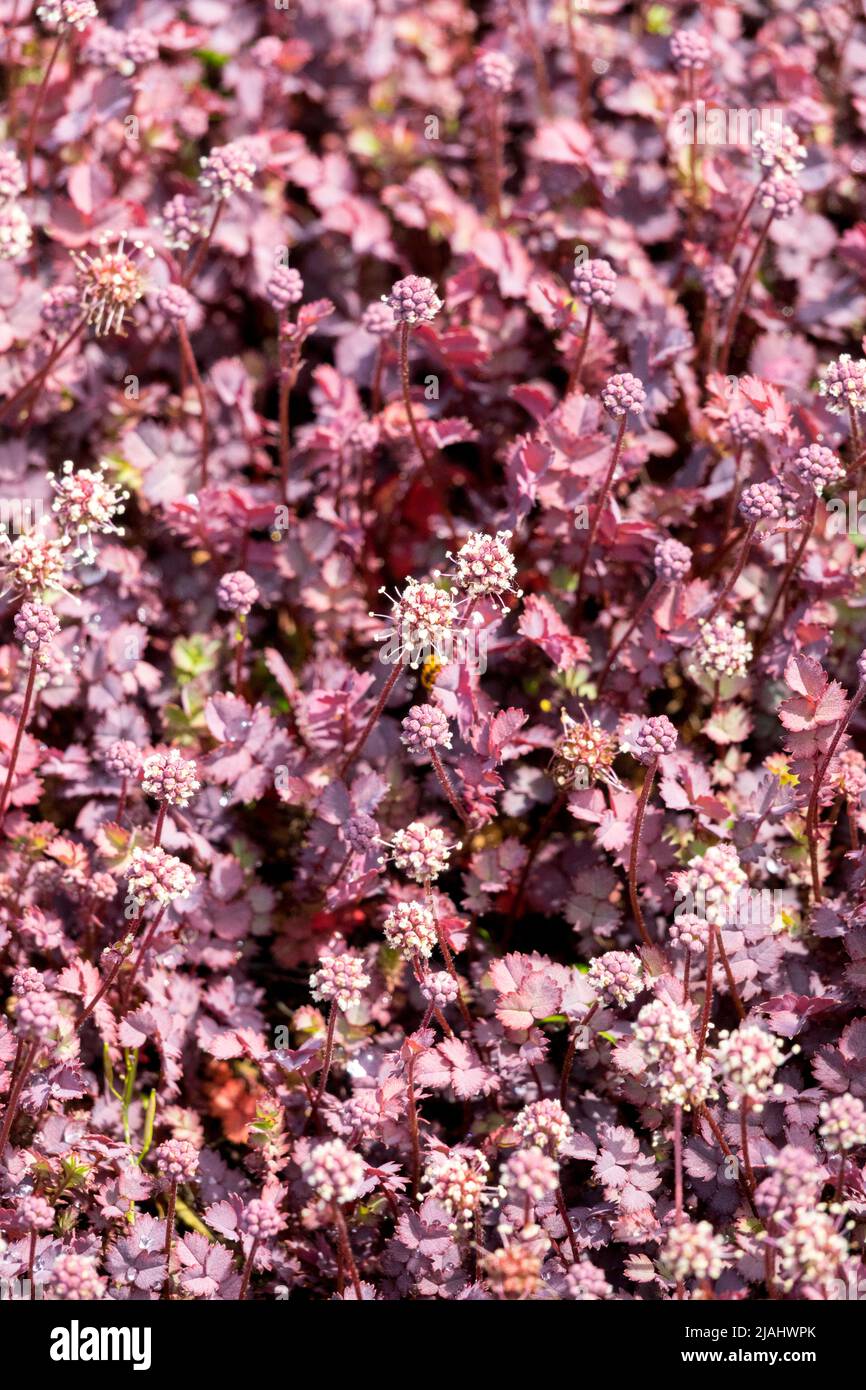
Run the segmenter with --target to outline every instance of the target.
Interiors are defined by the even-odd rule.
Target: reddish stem
[[[567,395],[579,388],[594,315],[594,307],[591,303],[588,308],[584,330],[575,360],[570,373],[567,388]]]
[[[187,327],[183,321],[179,321],[177,328],[181,352],[198,398],[201,422],[201,435],[199,469],[200,486],[203,490],[208,484],[208,464],[210,445],[210,439],[207,415],[207,404],[204,386],[197,365]]]
[[[189,288],[203,262],[216,230],[223,211],[223,200],[219,199],[216,204],[214,214],[206,234],[193,255],[182,278],[181,283],[184,288]]]
[[[403,403],[414,444],[420,456],[431,487],[434,493],[438,492],[432,461],[424,444],[418,428],[411,401],[408,346],[410,326],[407,322],[403,322],[400,327],[399,348],[400,372]]]
[[[736,327],[746,299],[753,275],[765,242],[774,215],[771,211],[759,233],[753,250],[735,293],[722,352],[719,361],[718,370],[722,376],[726,374],[730,352]]]
[[[51,54],[36,96],[27,134],[25,148],[26,184],[27,192],[31,192],[32,184],[32,168],[35,146],[37,124],[44,102],[51,74],[61,49],[65,33],[61,32],[58,36]]]
[[[51,370],[70,344],[80,335],[86,325],[86,319],[82,318],[74,327],[67,336],[55,345],[45,362],[13,395],[3,407],[2,416],[4,420],[10,417],[16,408],[20,408],[31,394],[38,391]]]
[[[414,1078],[415,1064],[415,1055],[413,1051],[409,1056],[407,1075],[407,1097],[409,1128],[411,1144],[411,1170],[410,1193],[413,1204],[417,1202],[420,1179],[420,1149],[419,1128]]]
[[[642,788],[638,802],[632,836],[628,872],[628,885],[631,908],[643,942],[647,947],[651,946],[652,942],[647,931],[639,901],[637,886],[637,864],[643,823],[648,802],[658,765],[658,757],[654,757],[647,767]]]
[[[813,496],[803,535],[792,557],[786,567],[772,604],[754,644],[755,653],[760,651],[769,634],[775,614],[800,563],[813,531],[817,512],[817,494]]]
[[[436,748],[432,748],[430,752],[432,764],[448,801],[458,817],[464,824],[468,823],[467,813],[461,805],[456,793]]]
[[[326,1034],[322,1065],[317,1089],[310,1112],[309,1120],[314,1120],[325,1093],[333,1055],[335,1035],[338,1011],[333,1001],[330,1006]]]
[[[173,1179],[169,1187],[166,1217],[166,1229],[164,1247],[164,1253],[166,1258],[165,1277],[162,1292],[163,1299],[171,1299],[171,1256],[174,1230],[177,1188],[177,1180]]]
[[[822,900],[818,848],[818,805],[821,786],[836,749],[854,714],[866,695],[866,684],[861,682],[845,714],[840,721],[814,776],[806,817],[806,830],[809,841],[812,878],[813,897],[816,904]]]
[[[29,1050],[25,1052],[19,1069],[10,1089],[3,1124],[0,1130],[0,1159],[2,1159],[17,1113],[21,1095],[28,1076],[34,1065],[38,1054],[39,1044],[35,1042],[29,1045]]]
[[[361,734],[340,765],[337,772],[337,779],[344,780],[350,767],[363,748],[369,736],[379,719],[400,674],[401,667],[399,663],[395,663],[394,667],[383,687],[376,705]]]
[[[744,1020],[746,1016],[746,1011],[735,982],[733,973],[723,940],[721,926],[717,924],[711,924],[711,928],[715,935],[719,955],[726,977],[730,994],[740,1020]]]
[[[0,795],[0,833],[2,831],[13,780],[32,700],[38,661],[38,650],[33,650],[23,702],[10,755],[8,768],[2,795]]]
[[[577,609],[581,600],[585,574],[589,557],[593,547],[621,451],[628,417],[624,415],[620,420],[609,466],[597,501],[584,552],[578,573],[578,579],[575,597],[575,608]]]
[[[334,1202],[332,1206],[343,1262],[348,1270],[357,1301],[362,1301],[363,1295],[357,1268],[351,1248],[349,1235],[344,1215],[338,1203]]]
[[[713,974],[715,955],[715,933],[714,928],[710,926],[707,933],[707,962],[705,980],[705,994],[702,1011],[697,1054],[698,1061],[702,1058],[706,1043],[712,1004],[713,990]]]
[[[600,696],[609,674],[616,661],[618,656],[630,637],[635,628],[642,622],[657,600],[666,586],[657,579],[653,583],[621,635],[610,651],[596,686],[596,699]]]
[[[261,1240],[257,1237],[252,1240],[249,1252],[246,1259],[242,1274],[241,1285],[238,1297],[239,1301],[244,1301],[247,1293],[253,1267],[254,1258]]]
[[[737,582],[743,570],[754,536],[757,525],[757,520],[751,520],[748,525],[736,564],[727,581],[719,593],[711,610],[706,619],[708,623],[714,619]]]

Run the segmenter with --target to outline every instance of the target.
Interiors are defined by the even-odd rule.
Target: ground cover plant
[[[0,149],[0,1298],[134,1300],[821,1300],[859,1296],[866,1217],[866,623],[866,209],[866,17],[851,3],[625,4],[615,0],[276,0],[0,0],[5,64]]]

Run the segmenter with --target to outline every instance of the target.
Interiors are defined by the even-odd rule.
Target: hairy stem
[[[802,537],[792,557],[786,567],[769,611],[754,644],[755,653],[761,650],[769,634],[777,610],[800,563],[814,528],[817,511],[817,494],[813,496]]]
[[[207,412],[207,404],[204,386],[195,358],[187,326],[181,320],[177,326],[178,336],[182,355],[185,361],[188,373],[193,383],[199,405],[201,424],[201,434],[199,464],[199,482],[202,489],[208,486],[208,464],[210,448],[210,439]]]
[[[738,990],[724,943],[720,924],[711,924],[712,930],[715,935],[718,952],[726,977],[730,994],[740,1020],[744,1020],[746,1016],[746,1011]]]
[[[728,579],[720,591],[710,612],[705,621],[709,623],[714,619],[730,594],[742,573],[754,536],[757,525],[757,520],[751,520],[748,525],[736,564]]]
[[[718,370],[722,376],[726,374],[730,352],[737,324],[745,302],[774,214],[771,211],[758,235],[754,248],[735,292],[726,334],[718,366]]]
[[[628,417],[624,415],[620,420],[610,461],[595,508],[579,570],[575,598],[575,608],[579,609],[587,564],[595,542],[601,519],[621,452]]]
[[[247,1293],[253,1267],[254,1258],[261,1240],[257,1237],[252,1239],[249,1251],[244,1266],[241,1281],[241,1285],[238,1296],[238,1301],[244,1301]]]
[[[29,123],[25,146],[26,186],[28,194],[32,188],[32,169],[35,147],[37,125],[44,102],[51,75],[61,49],[65,35],[61,32],[58,36],[54,46],[37,92]]]
[[[0,1131],[0,1160],[3,1157],[18,1110],[21,1095],[29,1075],[35,1063],[40,1045],[36,1042],[32,1042],[27,1048],[23,1055],[19,1069],[10,1089],[2,1127]]]
[[[585,325],[576,357],[570,372],[567,388],[567,395],[579,388],[594,315],[594,307],[591,303],[588,307]]]
[[[439,781],[446,797],[455,813],[464,824],[468,823],[467,811],[462,806],[436,748],[430,750],[431,761]]]
[[[637,867],[643,823],[648,802],[658,765],[658,757],[654,757],[647,766],[635,816],[629,859],[628,876],[629,897],[633,914],[643,943],[647,946],[652,945],[645,923],[638,896],[637,881]]]
[[[12,748],[9,757],[9,763],[0,802],[0,831],[2,831],[13,780],[32,700],[38,663],[38,650],[34,650],[32,654],[21,712],[19,716]]]
[[[358,1272],[351,1246],[347,1226],[343,1212],[338,1203],[334,1202],[332,1207],[343,1263],[348,1270],[357,1301],[362,1301],[363,1295]]]
[[[633,631],[644,619],[660,596],[665,586],[660,580],[655,580],[648,591],[616,643],[611,648],[606,661],[596,685],[596,699],[600,696],[609,674],[622,650],[628,641]]]
[[[702,1058],[705,1049],[711,1012],[713,993],[713,977],[715,954],[715,931],[710,925],[707,935],[707,959],[705,981],[705,993],[702,1011],[697,1051],[698,1061]]]
[[[350,767],[363,748],[369,736],[379,719],[400,674],[401,667],[399,663],[395,663],[394,668],[386,680],[375,707],[366,724],[361,734],[349,751],[337,771],[338,780],[344,780]]]

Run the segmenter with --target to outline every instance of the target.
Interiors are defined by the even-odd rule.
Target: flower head
[[[677,69],[681,71],[689,71],[704,68],[709,64],[711,57],[711,48],[705,36],[697,30],[681,28],[675,31],[671,39],[670,48],[671,56]]]
[[[756,1111],[762,1110],[765,1100],[782,1089],[775,1084],[775,1073],[784,1060],[785,1054],[777,1038],[756,1025],[744,1023],[736,1031],[720,1033],[718,1046],[715,1051],[716,1068],[731,1098],[730,1108],[737,1109],[746,1101]]]
[[[311,994],[314,1000],[333,1003],[344,1013],[356,1008],[361,1001],[363,992],[371,983],[363,958],[357,952],[348,949],[337,953],[326,950],[321,953],[316,971],[310,977]]]
[[[385,338],[391,336],[395,331],[397,322],[393,310],[387,300],[373,302],[367,306],[362,315],[361,325],[364,330],[373,336]]]
[[[374,818],[364,813],[360,813],[356,816],[348,818],[343,827],[343,834],[352,851],[359,854],[369,853],[379,841],[379,827]]]
[[[50,1230],[54,1223],[55,1214],[53,1206],[43,1197],[32,1192],[16,1200],[15,1221],[23,1229],[33,1232]]]
[[[0,206],[16,200],[26,190],[26,179],[23,166],[13,150],[3,146],[0,150]]]
[[[32,239],[32,232],[29,219],[23,208],[16,202],[8,202],[0,205],[0,260],[17,260],[28,253]]]
[[[670,925],[669,936],[671,943],[693,953],[697,953],[706,949],[710,929],[710,925],[705,918],[693,912],[676,913]]]
[[[122,331],[124,318],[143,296],[146,287],[145,279],[138,261],[141,256],[153,258],[153,248],[138,240],[126,242],[126,234],[121,234],[114,249],[110,248],[111,234],[107,234],[101,239],[99,251],[95,257],[84,251],[75,251],[71,253],[76,270],[81,310],[98,337]]]
[[[769,212],[778,220],[784,220],[791,217],[803,202],[803,191],[794,179],[782,173],[775,173],[761,183],[758,190],[758,203],[760,207]]]
[[[304,292],[304,282],[298,271],[292,267],[280,265],[276,267],[269,278],[265,287],[265,294],[269,302],[277,312],[283,312],[292,305],[301,302]]]
[[[602,404],[610,416],[617,419],[623,418],[629,413],[638,415],[643,413],[646,402],[646,393],[642,382],[630,372],[611,376],[602,390],[601,395]]]
[[[195,301],[193,297],[182,285],[173,283],[162,289],[157,297],[157,309],[169,323],[176,325],[186,322],[195,307]]]
[[[80,315],[79,291],[75,285],[61,284],[44,292],[41,307],[41,317],[44,324],[58,337],[70,331]]]
[[[846,470],[840,459],[832,450],[818,443],[814,443],[800,449],[793,463],[794,470],[802,480],[812,486],[818,497],[822,494],[824,488],[842,480],[845,476]]]
[[[843,1152],[866,1145],[866,1108],[859,1098],[849,1094],[841,1094],[821,1103],[819,1110],[821,1122],[819,1132],[827,1152]]]
[[[32,596],[64,591],[64,578],[66,539],[50,537],[38,531],[23,533],[10,543],[5,536],[0,537],[5,548],[2,569],[7,582],[4,592],[22,593]]]
[[[448,869],[451,850],[462,846],[448,843],[443,829],[415,820],[407,828],[396,831],[388,847],[391,852],[390,857],[396,866],[417,882],[423,883],[437,878]]]
[[[22,644],[35,652],[39,652],[50,645],[60,630],[60,622],[50,608],[40,603],[24,602],[16,614],[14,620],[15,635]]]
[[[366,1173],[366,1164],[360,1155],[347,1147],[341,1139],[334,1139],[317,1144],[300,1163],[302,1176],[320,1200],[327,1202],[334,1201],[341,1205],[354,1201],[360,1196]]]
[[[198,1147],[186,1140],[173,1138],[162,1142],[154,1151],[154,1159],[157,1173],[164,1184],[194,1182],[198,1172],[200,1155]]]
[[[491,1200],[487,1185],[490,1170],[487,1161],[479,1151],[456,1148],[447,1151],[435,1151],[429,1158],[422,1181],[429,1189],[429,1194],[453,1216],[458,1223],[470,1228],[474,1223],[476,1213],[482,1203]]]
[[[163,240],[168,248],[176,250],[187,250],[204,234],[204,226],[200,204],[186,195],[179,194],[175,196],[164,205],[157,221],[163,233]]]
[[[46,1295],[49,1299],[60,1301],[99,1301],[104,1297],[105,1281],[98,1273],[95,1261],[89,1256],[72,1252],[62,1251],[55,1260],[47,1284]]]
[[[142,788],[144,793],[169,806],[186,807],[201,787],[197,777],[197,766],[194,760],[185,758],[176,748],[164,753],[155,753],[145,759],[142,769]]]
[[[835,414],[843,414],[850,410],[861,413],[866,412],[866,359],[853,359],[845,352],[825,366],[819,382],[819,394],[826,399],[828,411]]]
[[[437,945],[438,938],[436,920],[433,913],[425,904],[416,901],[404,902],[397,904],[386,918],[383,925],[384,935],[390,946],[399,951],[402,956],[410,960],[417,956],[428,959]]]
[[[435,1008],[442,1010],[457,1001],[459,990],[457,982],[447,971],[429,973],[419,984],[420,991],[425,1000]]]
[[[392,603],[392,613],[386,616],[391,628],[379,636],[389,644],[382,654],[383,659],[392,642],[396,642],[395,660],[407,660],[412,667],[418,666],[423,658],[431,652],[437,654],[446,650],[453,630],[458,620],[458,609],[450,592],[434,584],[409,578],[402,592],[393,597],[383,588],[379,591]]]
[[[788,1291],[796,1286],[813,1297],[824,1299],[829,1297],[839,1276],[840,1267],[849,1255],[848,1242],[837,1229],[835,1218],[826,1211],[813,1207],[806,1207],[792,1212],[791,1223],[778,1239],[778,1269],[783,1287]]]
[[[138,847],[133,850],[130,864],[127,870],[130,898],[141,907],[151,900],[167,907],[174,900],[188,897],[196,885],[196,877],[192,870],[177,857],[167,853],[161,847],[155,846],[147,849]]]
[[[505,95],[513,89],[515,74],[515,66],[511,59],[502,51],[486,50],[478,55],[475,62],[474,72],[479,85],[488,91],[498,95]]]
[[[691,1222],[686,1220],[670,1227],[663,1253],[663,1261],[674,1281],[679,1282],[692,1278],[699,1280],[717,1280],[725,1267],[725,1248],[723,1240],[716,1235],[711,1224],[706,1221]]]
[[[738,503],[738,508],[742,516],[749,521],[757,521],[771,519],[777,519],[783,515],[784,507],[780,490],[775,483],[768,481],[750,485],[744,489]]]
[[[603,728],[598,720],[590,721],[585,712],[581,721],[576,721],[564,708],[560,713],[562,732],[555,745],[551,765],[551,773],[555,782],[562,787],[574,781],[579,769],[584,769],[587,780],[609,781],[612,775],[610,771],[618,750],[617,737]]]
[[[137,776],[141,766],[142,756],[138,747],[131,740],[116,740],[109,745],[103,757],[103,763],[109,775],[119,778],[132,778]]]
[[[769,129],[759,128],[752,134],[752,145],[759,167],[770,175],[781,174],[794,177],[804,168],[807,154],[796,133],[791,127],[775,123]]]
[[[66,460],[62,465],[61,474],[48,473],[48,478],[54,493],[52,508],[60,526],[67,535],[87,538],[89,543],[86,552],[80,548],[73,554],[93,556],[92,538],[94,534],[112,534],[120,536],[124,533],[115,523],[115,517],[122,513],[129,495],[128,491],[119,489],[106,480],[107,463],[101,462],[96,469],[75,469],[72,460]]]
[[[392,310],[396,321],[401,324],[411,324],[433,321],[443,306],[443,302],[438,296],[434,285],[428,278],[411,275],[398,281],[393,285],[390,295],[382,297]]]
[[[543,1099],[528,1104],[519,1112],[512,1127],[523,1143],[541,1148],[556,1157],[571,1140],[574,1132],[572,1122],[559,1101],[554,1099]]]
[[[401,741],[411,754],[422,755],[439,748],[451,749],[451,733],[447,716],[439,706],[429,703],[411,707],[401,726]]]
[[[43,26],[49,33],[62,34],[72,30],[83,32],[98,16],[98,10],[94,0],[48,0],[37,6],[36,15]]]
[[[692,552],[687,546],[672,538],[666,538],[657,545],[654,552],[654,565],[656,576],[662,583],[672,584],[687,577],[690,572],[692,564]]]
[[[283,1228],[285,1224],[284,1218],[273,1202],[254,1197],[248,1204],[244,1211],[241,1221],[244,1232],[255,1240],[268,1240],[276,1236]]]
[[[571,289],[576,299],[588,307],[599,308],[608,308],[612,302],[616,287],[617,279],[616,273],[608,261],[602,258],[594,258],[576,266],[571,281]]]
[[[516,1150],[507,1160],[502,1175],[503,1185],[510,1194],[518,1198],[525,1198],[534,1203],[540,1202],[557,1190],[559,1182],[559,1166],[553,1158],[539,1147],[529,1147]]]
[[[239,140],[213,148],[208,156],[202,158],[198,182],[200,186],[206,189],[218,200],[227,200],[237,193],[252,191],[254,178],[258,171],[258,166],[248,142]]]
[[[641,725],[634,739],[632,750],[634,757],[644,765],[648,765],[661,755],[669,755],[675,751],[677,743],[677,732],[675,727],[665,715],[646,719]]]
[[[599,995],[606,995],[623,1008],[632,1002],[645,987],[641,962],[632,952],[610,951],[592,959],[586,976],[587,982]]]
[[[728,418],[728,427],[733,443],[740,448],[756,443],[762,438],[764,431],[763,421],[757,411],[751,408],[730,411]]]
[[[514,587],[517,570],[515,561],[510,549],[512,535],[511,531],[499,531],[494,537],[480,532],[471,532],[455,556],[447,555],[455,567],[453,578],[454,584],[472,599],[490,596],[501,598],[506,592],[520,598],[522,591]]]
[[[731,623],[724,615],[717,615],[713,620],[699,622],[699,634],[695,649],[695,658],[699,666],[715,679],[744,677],[748,674],[753,652],[752,644],[746,637],[744,624],[740,622]]]
[[[260,595],[258,587],[253,579],[245,570],[230,571],[222,577],[217,588],[217,600],[221,609],[242,616],[248,615],[254,605],[258,602]]]
[[[59,1014],[58,1005],[54,995],[43,989],[25,991],[18,997],[15,1012],[15,1025],[17,1034],[21,1037],[36,1042],[45,1043],[54,1036],[59,1023]]]
[[[722,842],[707,848],[703,855],[693,857],[688,863],[686,871],[673,875],[680,893],[684,895],[689,907],[710,924],[724,926],[737,919],[739,894],[747,887],[748,878],[741,865],[736,849],[730,844]]]

